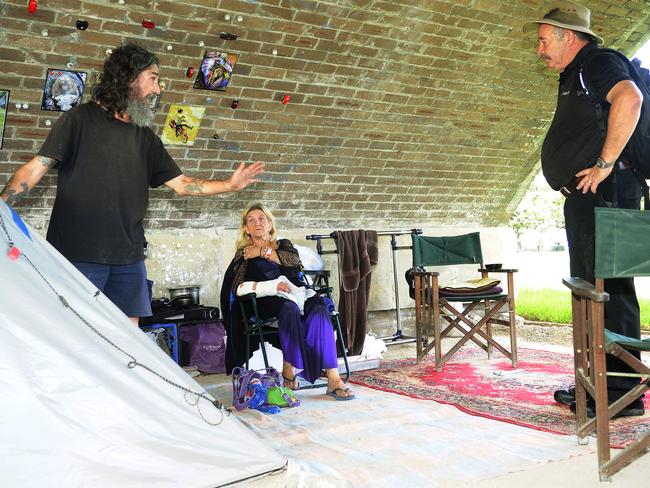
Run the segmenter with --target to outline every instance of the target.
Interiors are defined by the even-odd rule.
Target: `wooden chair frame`
[[[587,436],[596,431],[599,479],[605,481],[645,453],[650,446],[650,430],[642,435],[639,439],[612,456],[611,453],[609,420],[631,403],[635,401],[650,388],[650,369],[628,351],[616,343],[607,344],[605,340],[604,315],[604,303],[610,298],[604,291],[604,280],[597,277],[595,286],[580,278],[570,278],[562,281],[572,292],[573,335],[576,388],[576,431],[579,443],[584,444],[588,442]],[[634,388],[612,404],[608,406],[607,376],[614,374],[638,377],[643,380]],[[639,373],[607,373],[605,354],[613,354]],[[587,419],[587,392],[595,402],[595,418]]]
[[[484,279],[491,273],[505,273],[507,278],[507,293],[497,295],[473,295],[454,297],[440,297],[439,273],[434,271],[425,271],[415,268],[414,273],[416,311],[416,353],[418,362],[434,348],[436,370],[440,371],[445,363],[466,343],[470,340],[486,351],[491,360],[494,347],[512,362],[513,367],[517,367],[517,354],[514,285],[514,274],[517,269],[486,270],[482,264],[478,271]],[[492,325],[497,323],[509,326],[510,338],[510,352],[494,339]],[[441,342],[454,328],[462,332],[462,337],[446,353],[442,353]],[[477,306],[483,306],[484,312],[483,317],[475,323],[468,316]],[[451,304],[456,302],[469,303],[461,312]],[[507,306],[508,319],[504,320],[496,317]],[[442,318],[448,323],[442,330]],[[470,328],[461,327],[461,323]]]

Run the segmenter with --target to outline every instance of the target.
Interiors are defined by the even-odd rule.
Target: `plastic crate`
[[[141,330],[145,331],[145,332],[157,329],[161,329],[165,330],[165,338],[171,354],[172,359],[178,364],[180,364],[178,325],[174,323],[165,323],[163,324],[153,324],[145,326],[140,326]]]

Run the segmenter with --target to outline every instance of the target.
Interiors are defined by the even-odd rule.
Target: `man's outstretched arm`
[[[165,185],[173,190],[180,196],[199,195],[212,195],[220,193],[237,191],[243,189],[249,185],[261,181],[255,177],[263,173],[264,164],[258,161],[250,164],[241,163],[229,178],[225,180],[215,180],[189,177],[183,174],[173,179],[166,182]]]
[[[29,193],[29,192],[41,179],[50,168],[57,162],[56,159],[43,156],[36,156],[19,168],[10,179],[0,194],[0,197],[10,205],[14,205]]]

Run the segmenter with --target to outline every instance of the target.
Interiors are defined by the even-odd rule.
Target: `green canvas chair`
[[[650,444],[650,429],[643,433],[638,440],[611,456],[609,420],[650,388],[650,369],[628,351],[650,351],[650,340],[640,340],[612,333],[604,328],[604,303],[610,298],[604,290],[604,279],[644,276],[650,276],[650,213],[636,210],[597,208],[595,215],[595,285],[578,278],[570,278],[562,281],[572,292],[573,339],[576,387],[576,426],[579,443],[587,443],[587,436],[595,431],[597,436],[598,465],[600,481],[605,481],[646,452]],[[615,402],[608,406],[607,375],[622,375],[638,377],[640,382],[635,388]],[[632,368],[636,373],[614,373],[606,371],[605,353],[616,356]],[[586,413],[587,393],[595,400],[595,417],[589,420]]]
[[[418,362],[433,349],[435,354],[436,370],[440,371],[445,363],[466,343],[470,340],[487,352],[488,358],[492,358],[493,349],[497,349],[512,362],[514,368],[517,364],[514,287],[513,279],[514,269],[503,269],[489,270],[484,267],[479,232],[456,236],[434,237],[412,234],[413,264],[416,310],[416,349]],[[489,278],[489,273],[499,273],[506,276],[506,283],[501,284],[507,289],[501,292],[478,291],[474,293],[451,297],[440,291],[439,271],[427,270],[427,267],[443,267],[453,265],[477,265],[481,278]],[[492,326],[496,323],[508,326],[510,335],[510,351],[494,340]],[[442,339],[448,336],[454,330],[460,331],[463,336],[443,355],[441,344]],[[481,309],[482,317],[474,322],[470,312]],[[464,303],[464,308],[458,309],[456,303]],[[444,319],[444,330],[442,325]]]

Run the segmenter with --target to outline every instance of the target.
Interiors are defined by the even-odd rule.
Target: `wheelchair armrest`
[[[333,292],[333,287],[322,286],[320,287],[309,287],[307,288],[312,290],[317,294],[324,294],[330,297]]]
[[[590,299],[596,302],[604,302],[609,301],[609,294],[605,292],[596,292],[594,285],[581,278],[570,277],[572,278],[562,279],[563,284],[569,288],[571,292],[579,296]]]
[[[239,300],[247,301],[251,301],[255,300],[256,302],[256,293],[252,292],[247,294],[239,296],[238,295]]]
[[[302,274],[304,275],[307,287],[317,292],[328,289],[329,285],[330,270],[302,270]]]
[[[330,277],[330,271],[328,270],[308,270],[304,269],[302,270],[303,274],[308,275],[314,277],[322,276],[328,278]]]

